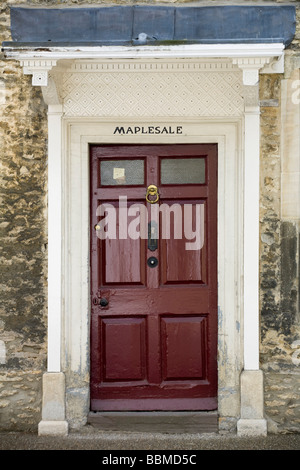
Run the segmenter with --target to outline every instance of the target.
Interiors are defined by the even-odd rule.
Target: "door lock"
[[[101,298],[99,303],[101,307],[106,307],[108,304],[109,303],[107,299],[103,297],[104,298]]]
[[[109,303],[107,299],[105,298],[104,297],[99,300],[99,298],[95,297],[94,297],[92,301],[93,305],[98,306],[96,305],[100,305],[102,307],[106,307],[108,304]]]

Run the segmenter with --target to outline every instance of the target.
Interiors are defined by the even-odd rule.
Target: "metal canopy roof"
[[[50,8],[11,7],[11,29],[12,41],[3,43],[3,47],[45,47],[62,46],[149,45],[209,44],[282,43],[286,46],[292,41],[295,33],[295,7],[291,5],[259,6],[214,6],[210,7],[196,6],[140,6],[106,6],[102,7]]]

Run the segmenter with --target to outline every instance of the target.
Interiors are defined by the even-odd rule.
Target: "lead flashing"
[[[74,46],[81,45],[128,45],[132,46],[160,44],[167,42],[171,45],[178,44],[201,44],[282,43],[287,47],[294,37],[296,21],[295,16],[295,7],[291,5],[259,6],[213,6],[209,7],[197,6],[118,6],[105,7],[41,8],[11,7],[11,29],[12,41],[3,43],[4,47],[11,47],[23,44],[35,44],[45,48],[45,44]]]

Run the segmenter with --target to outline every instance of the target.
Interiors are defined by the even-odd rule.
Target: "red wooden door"
[[[217,145],[187,145],[91,146],[91,407],[92,411],[103,410],[213,410],[217,408]],[[150,194],[146,196],[148,185],[156,185],[158,193]]]

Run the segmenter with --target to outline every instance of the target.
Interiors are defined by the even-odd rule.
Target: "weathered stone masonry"
[[[261,194],[260,213],[261,249],[260,268],[261,335],[261,366],[264,372],[265,388],[265,410],[267,417],[269,431],[299,431],[300,419],[300,375],[298,353],[300,335],[299,314],[299,200],[295,199],[293,203],[294,209],[286,218],[283,204],[286,197],[287,188],[283,184],[282,176],[286,166],[290,166],[293,152],[299,158],[300,137],[299,128],[287,126],[287,111],[292,108],[296,116],[296,122],[299,123],[299,104],[295,92],[299,77],[299,10],[298,8],[296,34],[294,40],[286,53],[286,75],[262,75],[260,79],[261,123]],[[293,136],[297,145],[296,149],[288,142]],[[285,99],[290,102],[284,109]],[[285,160],[288,156],[288,165]]]
[[[273,99],[278,105],[261,107],[261,263],[260,285],[261,301],[261,362],[265,380],[265,409],[269,422],[269,429],[294,430],[299,429],[300,419],[300,400],[299,391],[300,383],[299,366],[293,364],[291,355],[295,352],[291,345],[299,338],[298,295],[299,290],[298,279],[298,223],[281,220],[280,211],[280,192],[281,186],[280,175],[281,167],[280,152],[281,148],[280,137],[280,108],[281,76],[261,76],[261,100]]]
[[[40,88],[31,86],[31,77],[24,75],[18,63],[7,61],[0,54],[0,143],[1,165],[0,246],[1,274],[0,335],[0,430],[36,430],[41,417],[42,375],[46,370],[47,318],[47,120],[46,109]],[[281,209],[282,137],[282,106],[283,80],[299,80],[300,54],[300,8],[296,1],[297,13],[297,26],[295,39],[286,53],[286,75],[260,75],[261,124],[261,238],[260,251],[261,367],[264,372],[265,394],[265,408],[269,432],[300,432],[300,354],[296,353],[300,349],[299,238],[299,218],[283,218]],[[88,3],[110,3],[98,1],[83,1],[35,0],[31,2],[7,0],[0,4],[0,43],[9,39],[9,5],[24,4],[49,6],[62,4],[66,6]]]
[[[43,101],[40,89],[31,86],[30,77],[24,76],[18,64],[4,61],[2,56],[0,61],[1,73],[0,83],[1,175],[1,284],[0,335],[2,355],[0,362],[0,429],[35,429],[40,418],[41,406],[41,376],[45,368],[46,348],[46,308],[47,282],[46,276],[47,254],[46,188],[47,174],[47,134],[46,107]],[[8,37],[8,9],[6,4],[1,6],[1,41]]]

